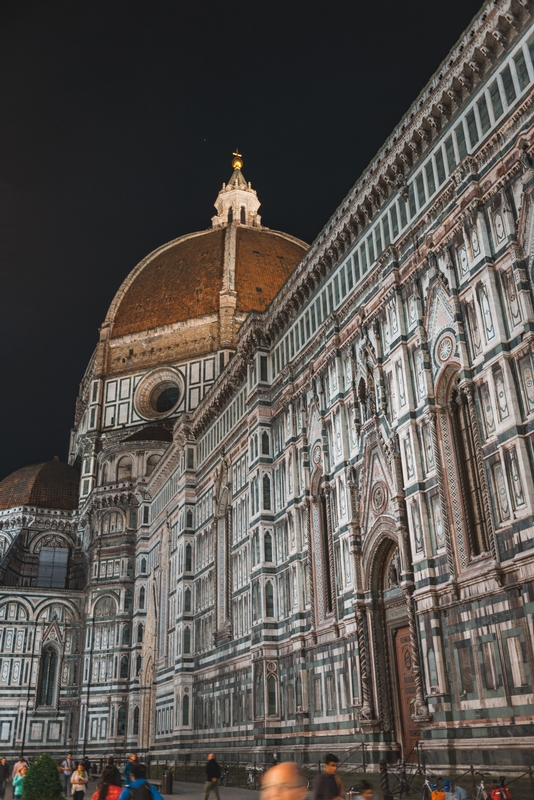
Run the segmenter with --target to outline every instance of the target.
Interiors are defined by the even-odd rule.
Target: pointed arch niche
[[[322,467],[319,460],[316,456],[318,445],[314,447],[314,461],[317,465],[312,475],[311,486],[310,516],[313,574],[316,624],[320,625],[331,621],[336,616],[335,577],[333,542],[330,501],[330,490],[324,480]]]
[[[448,364],[438,380],[436,392],[437,410],[436,425],[440,451],[440,499],[444,508],[443,519],[451,572],[465,569],[473,559],[494,555],[494,530],[489,498],[489,492],[481,443],[478,415],[472,385],[462,385],[459,379],[459,364]],[[455,553],[452,548],[455,542]]]

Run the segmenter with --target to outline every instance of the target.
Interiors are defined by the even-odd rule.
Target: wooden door
[[[413,663],[412,650],[408,625],[397,630],[395,638],[396,662],[399,693],[399,700],[400,720],[402,731],[403,756],[405,760],[416,762],[417,758],[415,746],[420,737],[420,729],[411,719],[416,690],[413,669]]]

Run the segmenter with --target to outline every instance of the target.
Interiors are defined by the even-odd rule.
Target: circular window
[[[180,396],[179,386],[169,383],[164,382],[155,388],[152,393],[150,399],[150,405],[154,412],[159,413],[165,413],[173,409],[178,403]]]
[[[136,389],[135,398],[135,407],[138,414],[145,419],[154,419],[170,414],[179,406],[184,394],[184,383],[181,373],[171,368],[164,368],[150,373],[143,378]]]

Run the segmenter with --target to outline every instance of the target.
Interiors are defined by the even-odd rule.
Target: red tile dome
[[[79,482],[79,477],[77,472],[72,466],[56,458],[52,461],[28,466],[19,469],[9,475],[0,482],[0,509],[6,509],[25,505],[53,509],[71,510],[78,508]]]
[[[201,317],[220,314],[220,292],[224,289],[225,260],[228,256],[227,228],[218,228],[182,237],[158,249],[144,260],[131,274],[119,291],[108,317],[111,339]],[[237,312],[264,311],[308,249],[306,244],[288,235],[264,228],[235,225],[235,276],[236,308]]]

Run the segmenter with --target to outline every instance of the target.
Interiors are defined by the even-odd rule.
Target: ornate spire
[[[261,218],[257,212],[260,206],[256,191],[252,189],[251,184],[246,182],[242,172],[243,162],[242,156],[236,148],[232,161],[233,173],[228,183],[224,183],[214,204],[218,214],[212,218],[212,227],[222,227],[232,223],[237,223],[250,226],[261,226]]]

